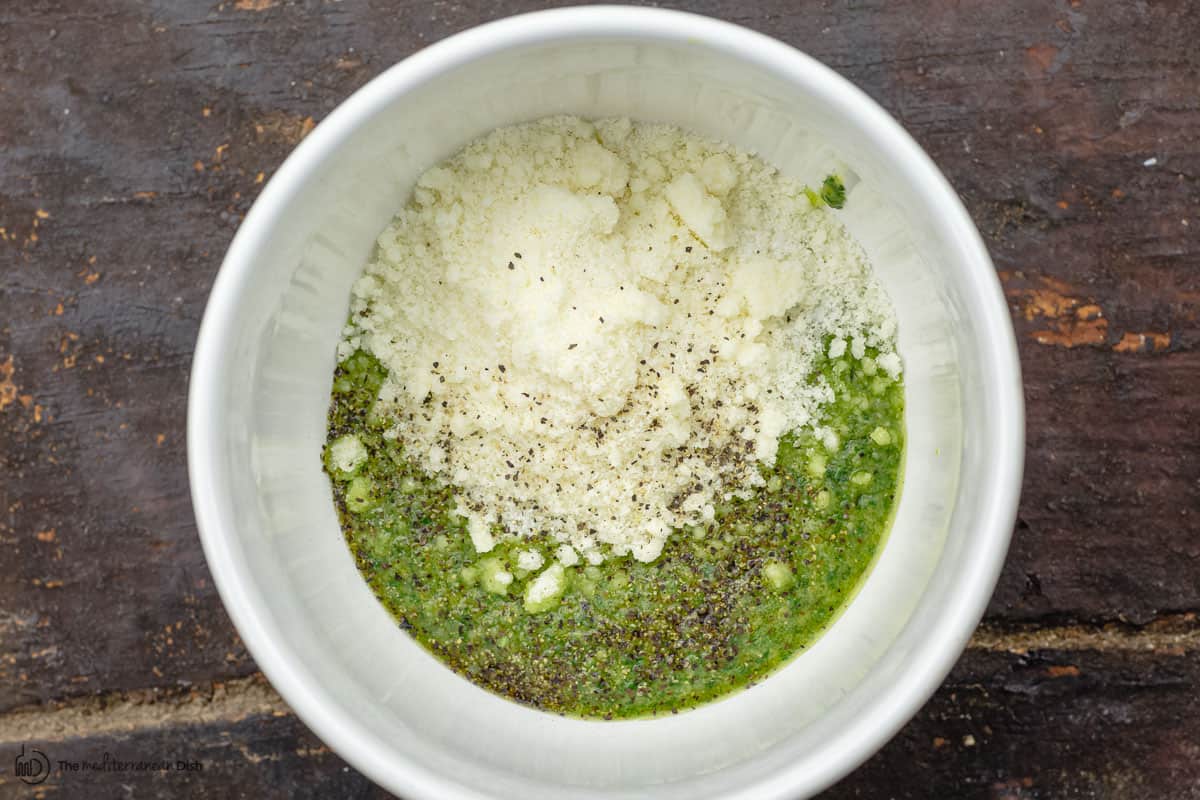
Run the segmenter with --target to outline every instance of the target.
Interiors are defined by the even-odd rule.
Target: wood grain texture
[[[1054,798],[1200,798],[1200,745],[1194,733],[1200,702],[1195,690],[1200,674],[1195,652],[1141,652],[1125,650],[1032,650],[1018,653],[978,648],[967,652],[939,693],[881,753],[822,796],[822,800],[876,799],[1039,800]],[[32,737],[23,744],[46,753],[55,770],[41,788],[45,797],[262,798],[389,797],[333,754],[294,717],[279,713],[248,713],[224,723],[149,724],[82,737]],[[177,770],[63,772],[58,760],[102,762],[107,752],[111,762],[199,760],[204,767],[199,773]],[[28,789],[6,772],[0,774],[0,799],[28,797]],[[0,740],[0,753],[7,763],[20,746]]]
[[[960,191],[1000,270],[1020,342],[1028,405],[1027,477],[1013,547],[987,619],[1000,632],[1073,624],[1063,652],[1080,652],[1079,674],[1027,688],[1040,666],[989,651],[972,652],[918,720],[830,797],[1197,797],[1200,730],[1178,712],[1196,713],[1196,651],[1095,652],[1070,638],[1119,620],[1134,636],[1163,617],[1200,610],[1200,202],[1200,11],[1194,2],[911,0],[791,3],[708,0],[687,7],[772,34],[805,50],[845,74],[901,120]],[[536,7],[534,3],[235,0],[202,3],[120,0],[39,0],[0,7],[0,711],[120,691],[180,691],[257,673],[221,607],[199,549],[188,499],[183,431],[189,358],[207,292],[232,233],[262,185],[298,140],[358,86],[416,49],[486,19]],[[369,796],[373,790],[331,755],[294,756],[319,746],[292,717],[146,728],[147,747],[196,740],[215,766],[185,787],[196,796],[223,796],[243,783],[247,797],[294,790]],[[138,793],[169,796],[173,785],[146,779]],[[76,752],[102,752],[104,741],[84,734]],[[970,733],[979,747],[955,745]]]

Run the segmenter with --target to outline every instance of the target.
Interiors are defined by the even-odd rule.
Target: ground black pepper
[[[775,494],[761,489],[723,503],[713,524],[673,533],[662,556],[652,564],[613,558],[598,568],[583,564],[568,569],[568,587],[557,609],[532,616],[521,607],[519,578],[507,596],[494,595],[458,576],[481,563],[456,514],[453,489],[417,471],[403,456],[403,442],[383,438],[387,419],[369,414],[383,374],[379,364],[364,354],[354,354],[338,367],[329,418],[329,440],[352,432],[363,440],[371,456],[358,474],[371,484],[369,508],[349,508],[350,478],[330,467],[338,513],[361,571],[403,628],[450,666],[490,690],[552,712],[611,718],[678,711],[758,680],[806,646],[835,615],[869,563],[890,511],[895,491],[858,490],[848,477],[868,463],[882,485],[895,485],[901,454],[901,387],[896,383],[879,395],[863,390],[866,380],[853,371],[823,373],[834,388],[850,384],[870,399],[867,409],[836,402],[829,413],[847,426],[839,452],[829,455],[823,480],[815,483],[806,470],[807,452],[820,444],[785,436],[775,468],[762,476],[781,478]],[[763,576],[766,564],[790,560],[794,583],[784,593],[770,589]],[[502,543],[489,555],[515,568],[515,549],[540,546],[552,558],[553,543]],[[895,431],[896,447],[872,448],[868,435],[879,424]],[[751,457],[740,447],[729,447],[702,457],[741,460]]]

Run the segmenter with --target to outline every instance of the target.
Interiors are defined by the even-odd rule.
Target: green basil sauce
[[[382,436],[389,423],[370,413],[386,372],[372,355],[360,350],[338,364],[329,416],[329,443],[351,433],[364,445],[368,456],[349,474],[334,467],[327,443],[324,459],[345,536],[364,578],[401,627],[455,671],[497,694],[547,711],[583,717],[622,718],[678,712],[754,684],[812,644],[849,600],[872,563],[888,527],[899,487],[903,450],[903,387],[874,366],[874,351],[862,358],[825,359],[818,369],[836,393],[823,421],[839,432],[840,445],[834,453],[804,431],[783,437],[775,466],[762,472],[767,484],[748,500],[723,503],[713,524],[673,532],[660,558],[648,565],[627,557],[566,568],[566,589],[550,609],[532,614],[523,603],[524,588],[536,576],[517,568],[517,552],[533,548],[554,564],[555,541],[501,541],[491,553],[476,554],[461,518],[454,514],[454,489],[422,472],[407,459],[400,445]],[[506,588],[489,579],[500,567],[515,577]]]

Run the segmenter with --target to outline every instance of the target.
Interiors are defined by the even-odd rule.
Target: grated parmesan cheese
[[[425,470],[454,485],[471,540],[480,553],[493,549],[498,537],[545,536],[558,543],[557,564],[599,563],[609,554],[651,561],[660,553],[671,529],[712,521],[716,504],[762,483],[757,463],[773,464],[780,435],[806,426],[828,441],[833,432],[817,427],[821,406],[832,399],[832,389],[811,371],[830,335],[830,356],[879,348],[878,367],[896,378],[901,363],[893,348],[895,318],[861,251],[830,212],[812,208],[802,186],[748,153],[662,125],[556,117],[492,132],[420,177],[411,200],[379,238],[375,255],[356,285],[342,355],[364,346],[390,370],[375,410],[395,421],[390,433]]]

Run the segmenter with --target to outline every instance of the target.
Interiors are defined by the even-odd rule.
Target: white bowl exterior
[[[894,734],[943,679],[982,613],[1005,555],[1020,482],[1023,436],[1020,380],[1008,312],[986,252],[958,199],[923,153],[891,118],[843,79],[789,47],[735,26],[677,12],[595,7],[530,14],[469,31],[411,57],[364,88],[315,129],[266,187],[234,240],[215,285],[197,346],[189,406],[189,456],[195,508],[207,557],[231,616],[259,665],[300,716],[341,755],[382,785],[407,798],[514,797],[794,798],[815,793],[848,772]],[[854,602],[815,646],[762,684],[717,703],[665,719],[608,723],[578,721],[537,712],[495,697],[448,671],[397,628],[360,578],[342,538],[319,460],[337,342],[351,290],[380,231],[398,209],[421,171],[489,129],[554,113],[667,121],[756,151],[788,174],[818,182],[833,163],[859,178],[841,217],[864,245],[897,308],[906,373],[907,474],[896,522],[879,560]]]

